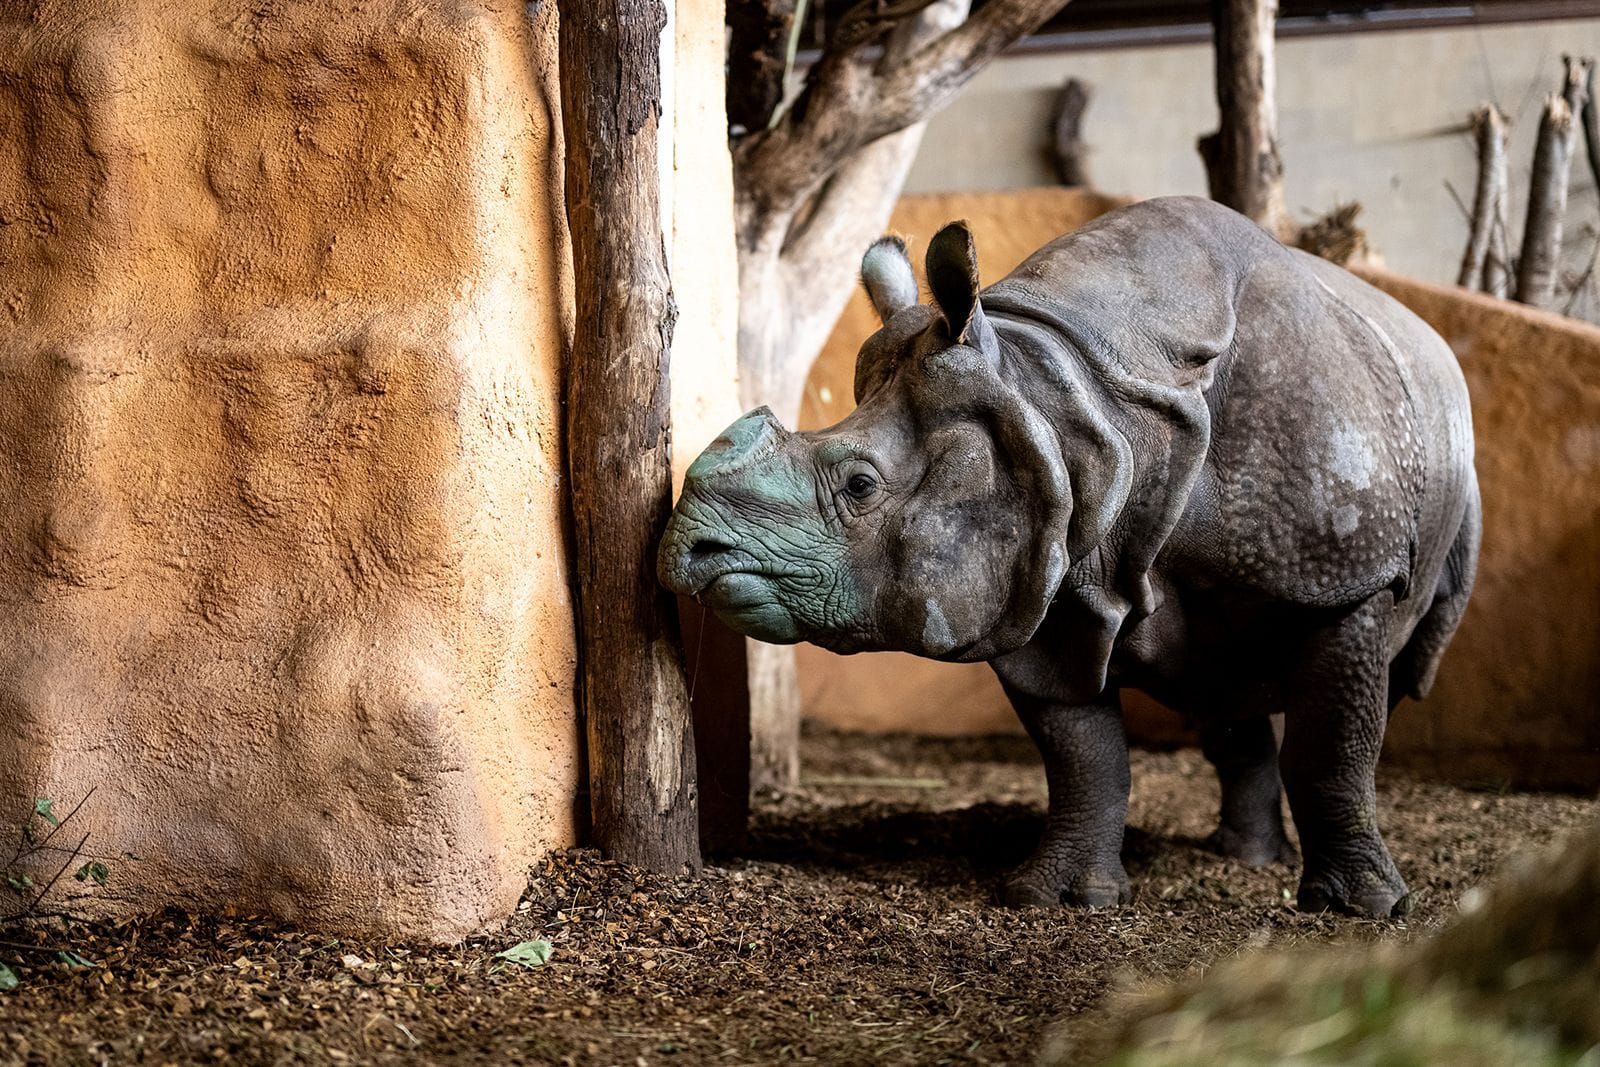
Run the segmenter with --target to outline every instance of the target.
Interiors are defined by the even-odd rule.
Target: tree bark
[[[659,56],[666,15],[660,0],[581,0],[560,6],[559,57],[566,154],[566,198],[575,273],[576,325],[566,373],[568,481],[575,536],[580,705],[586,721],[593,835],[606,855],[665,873],[699,868],[694,747],[674,601],[655,578],[654,551],[670,511],[669,351],[674,317],[661,220],[658,150],[661,93]]]
[[[866,0],[847,12],[795,101],[766,128],[739,139],[734,148],[736,204],[740,264],[739,361],[742,399],[748,408],[767,404],[789,426],[797,421],[806,377],[855,285],[860,256],[886,225],[922,136],[922,122],[957,93],[983,64],[1065,5],[1066,0],[991,0],[968,19],[969,0]],[[753,787],[782,789],[794,784],[798,770],[799,698],[791,648],[752,644],[749,651]]]
[[[1470,222],[1469,237],[1458,275],[1458,286],[1476,286],[1484,276],[1491,246],[1491,239],[1499,208],[1506,194],[1506,125],[1504,117],[1493,104],[1485,104],[1472,114],[1471,122],[1477,149],[1479,167]]]
[[[1275,28],[1278,0],[1213,0],[1216,88],[1220,114],[1219,131],[1201,139],[1198,147],[1206,166],[1211,197],[1251,218],[1280,239],[1292,243],[1296,228],[1286,206],[1277,136],[1275,53]]]
[[[756,195],[745,183],[760,180],[748,170],[736,172],[740,283],[739,356],[741,402],[747,409],[767,405],[790,428],[798,421],[806,378],[856,284],[859,257],[886,226],[922,137],[925,124],[919,123],[866,145],[838,163],[809,198],[776,207],[773,198]],[[799,773],[800,696],[793,648],[751,641],[747,653],[751,725],[751,788],[781,791],[796,785]],[[890,33],[881,61],[892,65],[964,20],[969,0],[935,0]]]

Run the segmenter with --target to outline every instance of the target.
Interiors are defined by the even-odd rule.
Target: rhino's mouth
[[[803,639],[799,629],[775,588],[775,576],[759,571],[732,569],[723,571],[703,586],[694,597],[716,614],[729,627],[747,636],[773,643],[791,643]]]

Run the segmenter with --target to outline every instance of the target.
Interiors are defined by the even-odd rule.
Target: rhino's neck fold
[[[1086,323],[1094,319],[1045,300],[1030,299],[1025,306],[985,295],[1002,352],[999,374],[1054,433],[1055,450],[1070,485],[1069,543],[1072,566],[1061,589],[1078,616],[1070,658],[1077,668],[1073,688],[1089,700],[1104,689],[1115,639],[1128,621],[1143,618],[1160,607],[1149,571],[1180,520],[1202,468],[1210,441],[1210,416],[1203,392],[1211,377],[1208,369],[1190,373],[1149,344],[1129,343],[1126,332],[1118,344]],[[1099,566],[1083,565],[1095,548],[1101,548]]]

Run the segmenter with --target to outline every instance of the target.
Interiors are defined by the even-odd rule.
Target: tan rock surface
[[[1429,700],[1403,705],[1392,719],[1385,757],[1462,781],[1592,788],[1600,784],[1600,328],[1456,289],[1369,270],[1365,276],[1413,308],[1450,342],[1460,357],[1472,393],[1485,526],[1480,577],[1471,605]],[[802,645],[799,661],[805,714],[844,728],[954,735],[1018,729],[991,671],[983,664],[945,664],[893,653],[843,657]],[[951,218],[968,218],[976,235],[983,278],[996,280],[1046,241],[1117,205],[1115,199],[1062,188],[907,197],[897,206],[893,226],[919,246]],[[877,325],[863,294],[856,294],[812,372],[802,424],[827,425],[850,411],[855,351]],[[1178,716],[1138,694],[1128,694],[1128,718],[1132,734],[1148,743],[1169,744],[1184,739]]]
[[[312,925],[453,938],[508,914],[537,855],[571,840],[579,755],[572,709],[573,642],[561,527],[558,371],[567,294],[551,5],[528,24],[521,4],[210,5],[133,0],[113,5],[59,5],[5,18],[0,45],[0,305],[8,321],[0,351],[0,703],[0,792],[9,811],[38,794],[68,805],[95,788],[83,818],[94,850],[120,859],[96,906],[123,911],[173,902],[195,909],[269,913]]]

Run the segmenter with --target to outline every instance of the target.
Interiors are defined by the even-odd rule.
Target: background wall
[[[1288,205],[1299,219],[1323,214],[1341,202],[1357,200],[1365,207],[1360,221],[1390,268],[1418,278],[1452,283],[1466,239],[1465,221],[1444,183],[1447,179],[1469,203],[1475,179],[1475,153],[1464,121],[1478,104],[1493,99],[1513,117],[1510,151],[1514,237],[1519,235],[1539,113],[1545,96],[1560,85],[1562,52],[1600,53],[1600,19],[1285,38],[1278,45],[1280,135]],[[1002,58],[978,75],[959,98],[933,119],[907,183],[907,193],[995,190],[1053,184],[1049,149],[1054,92],[1069,75],[1086,80],[1095,94],[1083,121],[1089,175],[1095,189],[1125,195],[1206,194],[1205,176],[1194,142],[1217,127],[1210,43],[1050,53]],[[1570,257],[1581,270],[1595,246],[1595,237],[1578,232],[1585,223],[1599,222],[1594,185],[1580,151],[1572,171]]]

